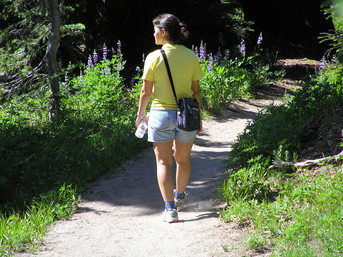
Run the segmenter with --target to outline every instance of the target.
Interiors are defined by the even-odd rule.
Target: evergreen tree
[[[8,0],[0,3],[0,25],[0,57],[2,61],[0,63],[0,103],[10,99],[14,96],[26,96],[46,91],[48,84],[50,89],[50,101],[49,105],[50,119],[52,120],[58,117],[60,107],[59,90],[59,77],[60,73],[59,60],[57,53],[58,48],[60,44],[60,29],[64,36],[69,35],[76,35],[85,28],[82,24],[67,24],[62,26],[61,15],[68,17],[68,13],[74,11],[72,7],[64,5],[64,1],[52,0],[41,1],[37,0],[20,0],[14,1]]]

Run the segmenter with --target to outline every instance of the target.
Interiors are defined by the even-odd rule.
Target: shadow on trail
[[[77,212],[93,212],[99,215],[105,214],[114,210],[110,208],[115,206],[117,211],[128,217],[133,216],[154,215],[163,211],[164,207],[164,203],[158,187],[156,175],[156,165],[153,150],[150,148],[144,150],[139,158],[128,162],[121,168],[116,170],[110,177],[106,176],[91,184],[88,194],[84,198],[85,203],[78,208]],[[225,166],[224,161],[227,157],[227,151],[214,152],[212,151],[194,151],[192,154],[192,162],[193,170],[188,189],[189,195],[183,212],[205,212],[205,213],[195,217],[193,221],[208,218],[215,216],[213,205],[218,202],[215,184],[216,186]],[[181,222],[186,222],[192,220],[181,220]],[[173,166],[173,171],[175,171],[175,162]]]

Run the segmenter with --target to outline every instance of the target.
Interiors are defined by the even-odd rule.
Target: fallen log
[[[343,152],[342,150],[339,154],[332,156],[321,158],[320,159],[308,160],[301,162],[294,163],[293,166],[297,168],[311,167],[316,165],[320,163],[321,164],[327,164],[331,163],[336,162],[343,157]]]
[[[318,159],[311,160],[307,160],[302,162],[292,163],[294,162],[287,162],[283,161],[281,162],[277,162],[273,161],[273,163],[270,167],[269,165],[269,169],[284,169],[291,170],[295,168],[306,168],[315,166],[319,164],[326,164],[335,163],[339,161],[341,159],[343,162],[343,152],[342,150],[339,154]]]

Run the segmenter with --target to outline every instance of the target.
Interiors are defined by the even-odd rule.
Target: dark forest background
[[[145,54],[155,48],[152,35],[153,31],[151,20],[160,13],[172,13],[188,24],[192,35],[188,45],[198,45],[202,39],[209,48],[217,48],[219,44],[218,39],[219,33],[223,33],[227,48],[235,46],[242,36],[255,40],[262,31],[264,38],[264,45],[272,50],[278,51],[281,57],[306,57],[320,59],[327,48],[327,45],[319,43],[318,36],[332,28],[332,23],[327,20],[321,9],[322,0],[292,0],[286,1],[264,0],[235,0],[231,1],[205,0],[190,1],[186,0],[163,1],[151,0],[118,0],[114,1],[98,0],[83,0],[79,1],[65,1],[65,5],[74,7],[74,11],[62,17],[62,24],[81,23],[85,25],[84,34],[76,40],[62,35],[60,54],[76,59],[87,58],[87,52],[97,48],[102,48],[103,42],[110,46],[115,46],[117,41],[121,40],[124,54],[128,61],[134,63],[140,61],[143,53]],[[0,28],[4,28],[17,19],[16,14],[12,13],[12,18],[1,21]],[[236,8],[242,8],[244,16],[232,21]],[[252,21],[249,26],[254,32],[246,33],[241,29],[247,25],[247,21]],[[87,48],[83,54],[80,50],[80,42],[84,42]],[[12,1],[2,1],[0,6],[1,10]],[[0,46],[5,43],[1,41]],[[23,1],[27,3],[32,1]]]
[[[321,10],[321,0],[292,0],[286,1],[264,0],[257,1],[253,0],[222,1],[214,0],[190,1],[179,0],[171,1],[158,1],[154,0],[144,1],[114,1],[92,0],[90,1],[78,1],[73,17],[73,21],[85,24],[86,45],[91,49],[102,47],[104,42],[113,46],[120,39],[122,43],[123,51],[128,61],[136,63],[141,60],[141,56],[156,48],[152,37],[153,29],[150,21],[160,13],[172,13],[188,24],[192,35],[188,45],[198,45],[202,39],[206,43],[209,49],[215,51],[219,44],[218,39],[219,33],[224,33],[225,47],[230,48],[240,41],[242,36],[246,37],[249,44],[249,37],[253,45],[261,31],[263,34],[265,47],[278,52],[280,57],[304,57],[320,59],[329,46],[320,44],[318,38],[321,33],[332,29],[332,23],[328,21]],[[245,21],[241,20],[232,21],[235,8],[243,8]],[[246,33],[242,28],[247,25],[247,21],[253,21],[250,25],[252,32]],[[70,52],[66,46],[60,50],[64,52]]]

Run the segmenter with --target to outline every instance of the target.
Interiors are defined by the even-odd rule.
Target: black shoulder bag
[[[200,128],[200,115],[199,104],[196,99],[192,98],[183,98],[177,99],[177,98],[173,81],[168,61],[164,50],[162,48],[161,51],[166,67],[168,75],[174,96],[177,106],[177,127],[181,129],[186,131],[190,131],[199,130]]]

